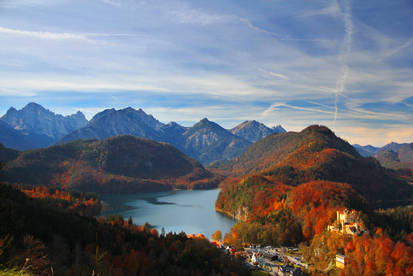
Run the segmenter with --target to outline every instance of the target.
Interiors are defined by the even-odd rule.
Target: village
[[[306,271],[309,269],[309,264],[307,264],[300,253],[299,247],[280,247],[253,245],[244,248],[238,251],[220,242],[215,241],[218,247],[223,248],[229,254],[234,254],[242,256],[252,270],[259,270],[267,272],[269,275],[294,276],[307,275]],[[361,235],[367,231],[362,223],[358,213],[353,210],[344,209],[337,211],[336,219],[333,224],[329,225],[326,230],[332,232],[336,232],[343,235]],[[331,267],[339,270],[345,268],[345,256],[341,254],[337,254],[334,262]]]

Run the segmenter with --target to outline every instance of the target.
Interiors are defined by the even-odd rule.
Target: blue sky
[[[207,1],[157,0],[0,0],[0,114],[4,114],[11,105],[19,109],[29,102],[34,101],[57,113],[70,114],[80,109],[89,118],[105,108],[123,108],[129,106],[143,109],[163,122],[176,121],[188,127],[205,116],[228,128],[248,119],[256,119],[270,126],[281,124],[288,130],[299,130],[311,124],[325,124],[351,143],[382,145],[391,141],[402,142],[413,142],[413,18],[413,1],[363,0],[324,1],[264,0],[211,0]]]

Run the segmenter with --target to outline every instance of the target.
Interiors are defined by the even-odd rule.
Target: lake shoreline
[[[182,231],[188,234],[202,234],[209,239],[216,230],[220,230],[224,233],[228,233],[236,221],[229,215],[215,210],[215,202],[221,189],[195,190],[185,190],[187,189],[153,193],[144,193],[124,195],[101,194],[101,201],[108,207],[102,208],[101,215],[105,216],[113,214],[120,215],[126,219],[132,217],[134,223],[140,225],[147,222],[159,230],[165,228],[166,232],[173,232],[178,233]]]

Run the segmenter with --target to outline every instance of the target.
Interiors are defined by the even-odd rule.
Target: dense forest
[[[122,217],[114,216],[95,219],[94,217],[82,216],[72,210],[57,207],[48,200],[37,198],[30,198],[24,193],[9,185],[1,184],[0,189],[0,269],[1,275],[134,275],[248,275],[249,271],[238,259],[226,254],[204,238],[188,237],[185,233],[177,234],[160,234],[148,224],[141,226],[134,225],[132,220],[124,221]]]

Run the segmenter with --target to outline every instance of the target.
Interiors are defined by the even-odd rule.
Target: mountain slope
[[[373,205],[390,205],[410,200],[413,193],[413,188],[404,181],[396,177],[393,172],[381,167],[379,163],[372,158],[364,158],[349,144],[336,136],[328,128],[320,126],[311,126],[298,133],[292,132],[271,135],[254,144],[234,160],[216,165],[213,169],[234,176],[258,175],[275,184],[280,184],[296,186],[310,181],[319,180],[350,184],[353,189],[364,197]]]
[[[395,169],[408,168],[413,169],[413,143],[407,144],[400,144],[394,146],[395,142],[390,148],[390,146],[382,148],[375,154],[375,158],[379,161],[382,166],[389,168]]]
[[[183,133],[185,139],[184,152],[190,156],[198,160],[204,164],[208,164],[214,161],[221,160],[227,160],[233,158],[245,150],[251,143],[239,137],[234,135],[230,132],[217,124],[205,118]]]
[[[245,121],[230,130],[232,134],[239,136],[252,143],[256,142],[269,135],[269,134],[276,133],[282,133],[287,132],[281,126],[273,127],[275,128],[270,128],[261,123],[254,120],[250,121]]]
[[[184,151],[184,149],[185,139],[183,135],[187,128],[184,127],[180,125],[175,122],[171,122],[167,124],[162,126],[160,130],[162,134],[162,136],[161,140],[165,142],[167,142],[173,145],[179,149],[183,151]]]
[[[142,109],[136,110],[129,107],[121,110],[107,109],[95,115],[89,123],[84,127],[74,131],[61,139],[60,142],[68,142],[80,139],[103,139],[118,135],[130,135],[157,140],[159,140],[163,137],[159,131],[164,125],[150,115],[146,114]]]
[[[165,190],[175,187],[188,188],[202,187],[216,184],[210,172],[204,169],[200,163],[187,157],[171,145],[131,136],[118,136],[99,141],[95,140],[79,140],[74,142],[62,144],[43,149],[23,152],[13,161],[6,163],[1,176],[5,181],[76,189],[84,191],[107,192],[135,192]]]
[[[87,121],[83,114],[81,112],[68,116],[64,116],[54,113],[35,103],[29,103],[22,110],[17,110],[12,107],[7,112],[1,119],[4,122],[8,124],[15,129],[20,131],[25,134],[34,134],[47,136],[50,141],[56,141],[74,130],[86,125]]]
[[[10,125],[0,120],[0,143],[1,143],[10,148],[21,150],[25,150],[37,148],[45,147],[53,143],[53,139],[45,135],[29,133],[30,134],[25,134],[21,131],[13,129]]]

